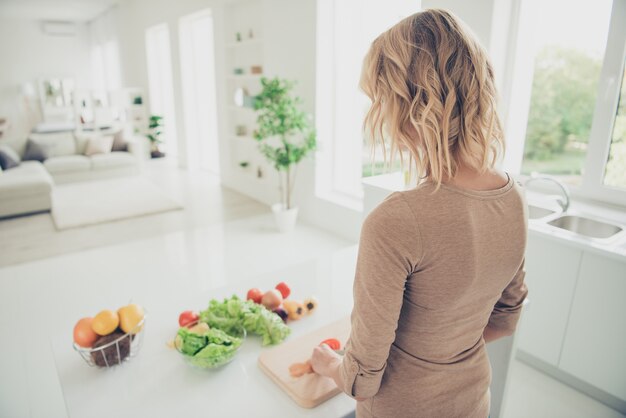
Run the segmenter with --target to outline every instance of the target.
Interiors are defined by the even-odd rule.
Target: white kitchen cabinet
[[[577,287],[575,293],[559,366],[563,370],[621,399],[626,401],[626,305],[623,300],[626,295],[626,262],[585,252],[582,259]]]
[[[526,254],[526,275],[525,280],[529,290],[528,298],[530,302],[528,307],[520,321],[518,333],[518,348],[538,358],[551,365],[558,366],[561,349],[567,325],[569,310],[574,294],[582,250],[573,247],[567,246],[559,242],[530,233],[528,239]]]

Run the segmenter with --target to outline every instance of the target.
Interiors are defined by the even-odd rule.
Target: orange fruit
[[[119,321],[119,325],[122,330],[126,333],[131,333],[135,334],[141,330],[141,328],[136,329],[139,323],[143,320],[144,316],[144,311],[142,307],[138,305],[134,304],[130,304],[123,307],[118,310]]]
[[[75,343],[82,347],[87,348],[92,347],[98,338],[99,336],[93,331],[92,326],[93,318],[87,317],[79,320],[76,324],[73,331],[73,338]]]
[[[98,313],[93,319],[92,324],[92,328],[95,333],[101,336],[107,335],[113,332],[118,327],[119,323],[119,318],[117,313],[113,311],[109,310],[103,310]]]

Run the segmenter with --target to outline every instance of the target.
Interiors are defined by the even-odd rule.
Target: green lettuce
[[[273,345],[281,342],[290,334],[290,329],[278,315],[261,305],[257,304],[252,301],[244,301],[234,295],[229,299],[225,299],[221,302],[216,300],[211,300],[207,309],[200,313],[200,320],[207,323],[212,328],[218,328],[232,335],[239,335],[242,325],[247,332],[261,336],[263,345]]]
[[[178,336],[180,336],[180,350],[183,354],[190,355],[190,356],[194,355],[206,346],[208,342],[207,336],[203,335],[199,335],[195,333],[190,332],[187,328],[180,328],[178,332]]]
[[[223,331],[218,329],[212,329],[200,334],[193,332],[183,326],[178,332],[180,339],[180,351],[187,356],[188,360],[193,364],[200,367],[215,367],[228,362],[233,358],[242,342],[242,339],[229,335]]]

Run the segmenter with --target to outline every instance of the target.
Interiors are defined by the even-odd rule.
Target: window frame
[[[580,185],[572,186],[568,184],[572,197],[580,199],[621,206],[626,206],[626,190],[604,185],[604,179],[616,116],[626,56],[626,26],[619,25],[626,20],[626,1],[614,0],[612,4],[608,35],[597,90],[597,95],[589,138]],[[521,0],[517,0],[518,26],[512,28],[515,34],[511,44],[514,57],[514,64],[508,81],[513,82],[514,76],[523,79],[515,92],[511,93],[509,110],[505,127],[508,152],[504,159],[504,169],[516,173],[520,173],[523,160],[530,101],[530,90],[524,92],[518,91],[526,85],[531,90],[533,76],[533,66],[524,61],[530,58],[522,45],[524,31],[532,27],[531,14]],[[522,116],[517,116],[511,110],[518,110],[526,109]],[[520,138],[519,144],[508,145],[512,138]],[[523,182],[528,179],[527,175],[519,174],[519,178]]]
[[[580,195],[588,197],[594,200],[599,200],[626,206],[626,189],[620,189],[604,185],[604,180],[614,129],[620,96],[626,58],[626,26],[622,24],[626,21],[626,1],[614,0],[612,8],[606,49],[601,72],[596,102],[588,146],[588,150],[584,166],[584,172],[579,190]]]

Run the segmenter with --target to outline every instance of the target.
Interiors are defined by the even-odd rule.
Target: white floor
[[[223,222],[268,212],[268,208],[262,204],[230,190],[221,188],[218,178],[202,172],[190,172],[179,170],[167,159],[150,161],[145,164],[144,170],[147,178],[168,195],[185,206],[185,210],[168,212],[147,216],[127,219],[80,228],[57,231],[49,213],[13,218],[0,221],[0,266],[4,266],[81,250],[155,236],[170,232],[201,227],[217,222]]]
[[[60,378],[58,353],[53,350],[54,342],[69,333],[76,318],[104,308],[125,304],[130,297],[150,308],[150,338],[158,345],[175,326],[176,313],[184,309],[201,308],[210,297],[220,297],[255,286],[266,288],[281,280],[288,280],[303,298],[313,292],[326,302],[326,307],[318,316],[295,326],[295,334],[345,313],[352,275],[355,252],[354,244],[300,222],[296,231],[288,235],[277,234],[273,229],[271,215],[266,207],[234,192],[221,189],[217,181],[199,173],[179,172],[160,162],[147,170],[153,181],[185,202],[186,210],[60,232],[55,231],[47,214],[0,222],[0,280],[0,331],[3,336],[0,348],[0,417],[66,417],[78,410],[79,406],[68,401],[68,388]],[[625,417],[619,413],[516,360],[513,367],[509,397],[503,416],[507,418],[582,418]],[[255,379],[251,368],[245,374],[246,378]],[[141,409],[134,409],[135,415],[141,417]]]

